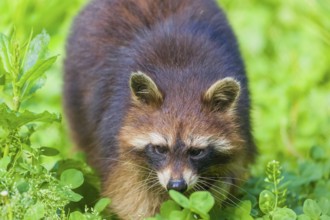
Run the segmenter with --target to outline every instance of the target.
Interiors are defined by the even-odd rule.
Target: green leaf
[[[185,196],[178,192],[173,190],[170,190],[169,193],[170,197],[181,206],[185,208],[189,208],[189,202],[188,198],[185,197]]]
[[[272,211],[273,211],[275,204],[275,195],[271,192],[268,190],[264,190],[260,193],[259,200],[259,205],[260,209],[264,214],[268,214]]]
[[[30,185],[27,181],[26,183],[24,180],[22,181],[17,184],[17,188],[20,193],[23,193],[28,191],[30,187]]]
[[[41,147],[40,149],[40,153],[45,156],[55,156],[59,154],[59,151],[57,149],[48,147]]]
[[[84,216],[81,212],[77,211],[76,211],[71,213],[70,212],[69,219],[70,220],[86,220],[85,214]]]
[[[207,218],[206,215],[212,208],[215,202],[213,197],[210,192],[204,191],[198,191],[200,192],[195,192],[191,194],[190,199],[190,209],[194,212],[202,216],[202,217]]]
[[[315,146],[311,148],[310,152],[311,156],[314,160],[318,160],[327,159],[327,155],[323,148],[322,148],[318,146]]]
[[[101,213],[108,205],[109,207],[109,205],[111,202],[112,201],[108,198],[103,198],[101,199],[95,204],[94,209],[95,210],[99,213]]]
[[[69,170],[65,170],[61,175],[60,179],[61,183],[71,188],[72,189],[74,189],[82,185],[84,181],[84,177],[82,172],[78,170],[74,169],[67,169]]]
[[[26,58],[23,69],[23,72],[26,72],[36,64],[38,60],[43,59],[46,57],[47,53],[47,48],[50,41],[50,37],[44,29],[41,33],[34,37],[30,43],[29,42],[29,47],[26,56]]]
[[[293,220],[297,218],[297,217],[296,213],[292,210],[288,208],[279,208],[275,210],[272,214],[273,218],[271,219],[276,220]]]
[[[56,61],[57,57],[58,56],[54,56],[44,60],[38,60],[36,64],[30,69],[26,72],[22,76],[17,84],[19,87],[23,88],[23,95],[31,88],[32,88],[35,81],[41,78],[45,73],[53,64]]]
[[[181,211],[172,211],[168,219],[171,220],[193,220],[193,218],[191,212],[187,209],[185,209]]]
[[[44,217],[45,213],[45,208],[43,203],[39,202],[38,202],[29,208],[27,210],[24,216],[24,220],[38,220]]]
[[[253,219],[250,214],[251,212],[252,206],[251,201],[246,200],[242,202],[241,202],[238,207],[235,208],[235,212],[234,213],[235,219],[246,220],[253,220]]]
[[[52,114],[46,111],[42,113],[37,114],[26,110],[26,111],[19,113],[21,112],[15,112],[11,110],[7,106],[7,105],[3,103],[1,104],[0,105],[0,126],[4,128],[4,129],[13,130],[21,127],[22,126],[32,122],[45,122],[47,123],[58,122],[61,120],[59,115],[53,114]]]
[[[3,69],[6,73],[10,73],[11,71],[11,56],[9,44],[9,39],[4,35],[0,33],[0,65],[2,64]],[[0,78],[3,74],[0,70]],[[0,69],[2,69],[1,67]]]
[[[70,201],[77,202],[79,201],[84,197],[82,196],[81,195],[76,193],[69,189],[67,190],[58,189],[60,192],[61,196],[65,199],[69,200]],[[60,188],[59,185],[58,188]]]
[[[181,210],[180,206],[175,202],[171,200],[169,200],[163,203],[162,204],[160,209],[160,213],[162,217],[169,218],[170,213],[175,210],[179,211],[180,210]]]
[[[326,198],[321,198],[318,202],[318,204],[321,209],[321,211],[323,215],[330,214],[330,201]]]
[[[330,216],[326,215],[322,215],[320,218],[320,220],[330,220]]]
[[[1,169],[5,171],[6,171],[8,166],[11,161],[11,158],[8,156],[6,156],[0,159],[0,171]]]
[[[167,220],[169,219],[164,219],[161,215],[157,214],[157,215],[153,217],[149,217],[144,220]]]
[[[318,204],[316,203],[317,202],[311,199],[307,199],[307,201],[306,199],[303,205],[303,209],[304,213],[313,219],[318,219],[320,216],[322,211]]]
[[[308,215],[304,214],[300,215],[299,215],[297,219],[298,220],[312,220]]]

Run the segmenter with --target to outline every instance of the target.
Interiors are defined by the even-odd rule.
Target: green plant
[[[180,193],[170,189],[169,194],[172,199],[167,201],[163,203],[160,209],[160,214],[159,214],[152,218],[148,218],[147,220],[191,220],[198,219],[209,220],[210,218],[209,212],[212,208],[214,204],[214,199],[209,192],[195,192],[190,195],[189,199]]]
[[[65,211],[70,202],[79,202],[83,196],[73,191],[83,184],[85,180],[84,176],[93,172],[81,162],[77,161],[79,169],[75,168],[72,164],[58,158],[59,150],[31,142],[31,136],[37,132],[40,122],[45,124],[58,123],[61,119],[59,115],[47,112],[36,113],[24,108],[25,103],[43,84],[45,80],[45,73],[56,60],[58,56],[50,56],[47,47],[51,37],[44,31],[33,38],[31,33],[29,39],[23,44],[16,40],[14,32],[10,38],[0,33],[0,86],[1,90],[0,115],[0,187],[0,218],[9,220],[16,219],[41,219],[45,218],[56,219],[74,219],[70,214],[70,210]],[[82,215],[88,219],[102,219],[99,215],[106,207],[110,201],[107,199],[99,201],[89,213],[73,212],[73,216]]]
[[[330,8],[327,0],[311,1],[286,1],[220,0],[238,37],[249,77],[252,100],[255,135],[260,153],[257,162],[248,170],[252,173],[239,198],[241,202],[235,199],[235,206],[209,212],[211,219],[263,219],[268,218],[281,219],[281,211],[274,211],[274,205],[270,210],[272,215],[261,212],[260,193],[265,189],[273,194],[273,184],[265,181],[265,168],[269,161],[281,158],[280,191],[286,190],[285,203],[277,205],[277,210],[284,209],[293,211],[299,219],[328,219],[330,195],[330,141],[329,137],[330,123],[329,99],[330,95],[329,65],[330,61]],[[42,211],[54,213],[57,206],[50,208],[37,198],[30,190],[42,177],[30,171],[31,167],[41,168],[41,173],[48,174],[53,186],[60,184],[61,173],[68,169],[74,169],[83,173],[85,182],[77,188],[69,190],[84,197],[78,202],[72,202],[65,206],[66,215],[58,218],[73,218],[85,219],[102,218],[92,202],[97,200],[99,180],[81,158],[62,160],[70,155],[70,145],[63,124],[58,122],[58,114],[47,113],[39,119],[50,116],[55,122],[37,122],[33,115],[46,109],[52,112],[60,112],[61,62],[65,54],[63,49],[68,31],[74,15],[87,1],[83,0],[64,1],[60,0],[26,0],[22,1],[0,0],[1,27],[1,32],[8,32],[16,26],[16,40],[29,36],[32,27],[37,34],[44,28],[48,30],[52,37],[50,48],[61,55],[48,71],[48,80],[44,81],[43,76],[35,82],[38,88],[45,83],[38,93],[32,93],[28,99],[21,99],[18,113],[14,111],[14,104],[11,81],[4,69],[2,57],[0,67],[0,171],[0,219],[9,219],[7,208],[12,210],[14,220],[20,214],[25,213],[26,209],[16,212],[21,205]],[[27,204],[22,196],[33,195],[33,203]],[[17,161],[13,164],[13,150],[18,148]],[[9,134],[9,130],[18,126],[18,134]],[[27,42],[20,46],[21,55],[25,53]],[[19,170],[33,162],[23,175]],[[35,121],[20,121],[24,113],[27,118]],[[5,149],[11,156],[4,158]],[[13,33],[11,39],[7,38],[7,42],[13,42]],[[4,38],[1,34],[1,46]],[[46,189],[50,190],[50,186],[45,185]],[[13,117],[8,122],[7,117]],[[8,143],[8,149],[3,143]],[[1,47],[0,54],[4,51]],[[86,194],[91,189],[95,190]]]

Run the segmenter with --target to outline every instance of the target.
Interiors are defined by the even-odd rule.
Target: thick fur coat
[[[235,37],[224,14],[213,0],[92,0],[76,18],[67,45],[67,53],[65,68],[64,104],[72,135],[76,145],[87,152],[88,160],[102,176],[103,194],[112,198],[112,210],[122,219],[140,219],[156,214],[160,205],[167,197],[166,187],[177,187],[175,183],[168,185],[171,180],[184,180],[186,193],[199,189],[210,190],[216,198],[225,197],[215,186],[220,187],[229,192],[232,184],[237,184],[236,180],[244,178],[246,164],[253,159],[256,151],[251,132],[249,113],[250,109],[249,94],[246,75]],[[214,179],[211,181],[201,182],[202,178]]]

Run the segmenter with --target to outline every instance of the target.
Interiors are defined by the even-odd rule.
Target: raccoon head
[[[232,164],[238,164],[244,143],[243,139],[240,135],[235,116],[235,106],[240,93],[240,83],[234,79],[229,77],[221,79],[208,86],[204,91],[200,91],[200,96],[184,99],[178,99],[174,97],[183,97],[169,92],[163,92],[150,77],[140,71],[131,75],[129,83],[131,92],[131,106],[120,133],[120,141],[123,147],[123,153],[129,153],[135,156],[134,162],[140,161],[154,171],[161,186],[168,190],[172,189],[183,192],[193,188],[206,189],[210,188],[212,184],[212,178],[229,175]]]

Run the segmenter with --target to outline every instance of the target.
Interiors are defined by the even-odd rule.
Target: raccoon
[[[64,91],[64,105],[72,136],[76,145],[87,153],[88,160],[100,174],[102,182],[102,194],[112,199],[111,210],[118,215],[120,219],[142,219],[153,215],[159,210],[160,204],[168,198],[168,190],[176,190],[187,195],[197,190],[207,190],[213,194],[218,204],[234,191],[235,187],[247,174],[247,166],[255,157],[256,149],[251,132],[250,119],[250,104],[247,78],[236,40],[224,13],[213,0],[92,0],[77,16],[67,43],[67,54],[65,62]]]

